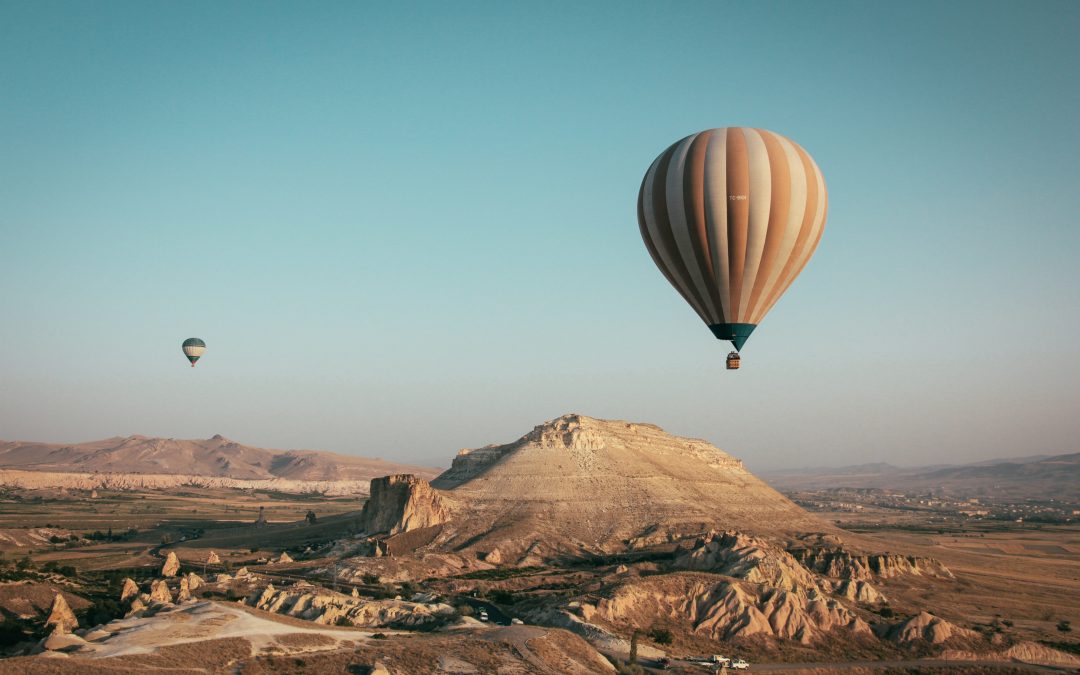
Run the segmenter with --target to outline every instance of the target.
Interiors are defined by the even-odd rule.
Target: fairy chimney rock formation
[[[171,592],[164,580],[156,580],[151,583],[151,591],[149,597],[150,601],[158,603],[172,603],[173,599]]]
[[[69,632],[78,627],[78,621],[68,604],[61,593],[57,593],[54,598],[50,613],[46,621],[46,626],[54,626],[56,630],[63,632]]]
[[[163,577],[171,578],[176,576],[180,569],[180,563],[175,552],[171,551],[170,552],[162,568],[161,573]]]
[[[122,603],[138,596],[139,592],[138,584],[129,578],[125,578],[121,589],[120,602]]]
[[[441,524],[449,518],[449,511],[442,497],[424,480],[412,474],[399,474],[372,479],[370,486],[370,496],[363,510],[362,521],[365,531],[372,534],[383,533],[392,535],[417,529]]]
[[[221,564],[221,560],[217,553],[211,550],[205,564]]]
[[[180,578],[181,579],[176,599],[177,602],[184,602],[192,599],[192,596],[190,592],[190,585],[187,577]]]

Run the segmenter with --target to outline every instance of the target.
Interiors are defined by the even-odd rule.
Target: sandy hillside
[[[218,435],[204,440],[164,439],[136,435],[70,445],[14,441],[0,442],[0,468],[69,473],[159,474],[225,477],[240,480],[365,481],[380,475],[407,472],[427,477],[435,476],[436,470],[375,459],[309,450],[272,450],[243,445]]]
[[[440,498],[436,509],[448,512],[427,522],[445,521],[438,545],[454,550],[469,549],[507,563],[562,553],[619,551],[665,542],[704,531],[734,529],[750,533],[781,536],[811,533],[834,533],[834,527],[803,510],[748,472],[740,461],[704,441],[670,435],[655,425],[596,419],[572,413],[548,422],[510,444],[461,451],[450,468],[431,483]]]

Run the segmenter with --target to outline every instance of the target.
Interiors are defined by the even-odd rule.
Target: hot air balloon
[[[755,328],[809,261],[821,238],[827,213],[827,192],[822,174],[808,153],[792,141],[774,132],[753,128],[733,127],[705,130],[674,143],[656,158],[644,176],[638,196],[638,218],[641,235],[656,266],[719,339],[731,341],[736,351],[728,356],[728,369],[739,368],[739,352]]]
[[[182,343],[182,348],[183,352],[190,362],[192,367],[195,367],[195,364],[205,351],[206,347],[205,342],[198,338],[189,338]]]

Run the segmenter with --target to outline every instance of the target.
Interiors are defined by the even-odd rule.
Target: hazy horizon
[[[899,469],[911,469],[993,463],[1055,456],[1046,454],[1028,455],[1021,454],[1005,457],[996,457],[958,462],[937,462],[917,464],[900,462],[870,461],[845,464],[807,464],[769,467],[757,465],[754,458],[735,457],[743,460],[749,470],[756,473],[762,472],[766,473],[792,471],[840,469],[868,465],[887,464]],[[410,462],[393,455],[370,454],[330,451],[323,448],[304,446],[295,447],[265,447],[261,449],[281,452],[300,451],[322,451],[388,461],[400,461],[405,464],[411,463],[429,468],[448,469],[457,450],[448,451],[442,462],[435,461],[424,463]],[[119,434],[102,438],[77,440],[21,439],[0,438],[0,442],[59,444],[79,444],[107,440],[111,438],[130,438],[134,437],[159,438],[182,441],[200,441],[211,440],[216,434],[201,438],[155,437],[147,434],[131,433]],[[499,445],[511,443],[519,439],[517,437],[491,441],[490,443],[476,444],[473,448],[485,445]],[[221,434],[227,440],[251,447],[257,447],[241,439],[228,437]],[[668,433],[678,434],[665,429]]]
[[[674,434],[704,438],[757,470],[878,462],[911,466],[1073,452],[1080,429],[1076,260],[1080,260],[1080,129],[1073,120],[1080,98],[1072,64],[1080,63],[1080,4],[1063,2],[740,4],[694,3],[298,5],[0,3],[0,251],[0,439],[71,443],[129,434],[201,439],[217,434],[260,448],[309,448],[445,467],[458,449],[512,441],[543,421],[568,413],[655,423]],[[829,186],[830,212],[816,256],[746,344],[742,371],[724,372],[726,351],[655,269],[639,237],[634,202],[643,175],[655,156],[676,139],[706,128],[737,125],[767,128],[796,140],[815,158]],[[195,335],[209,346],[197,368],[189,368],[179,344]]]

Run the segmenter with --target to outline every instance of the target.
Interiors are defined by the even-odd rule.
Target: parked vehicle
[[[721,665],[725,667],[729,666],[732,660],[725,656],[713,654],[711,658],[711,663]]]
[[[488,612],[487,614],[486,610],[481,610],[479,613],[479,620],[483,622],[487,622],[489,619]]]
[[[737,669],[742,670],[750,668],[750,664],[746,661],[742,659],[736,659],[730,662],[730,669]]]

